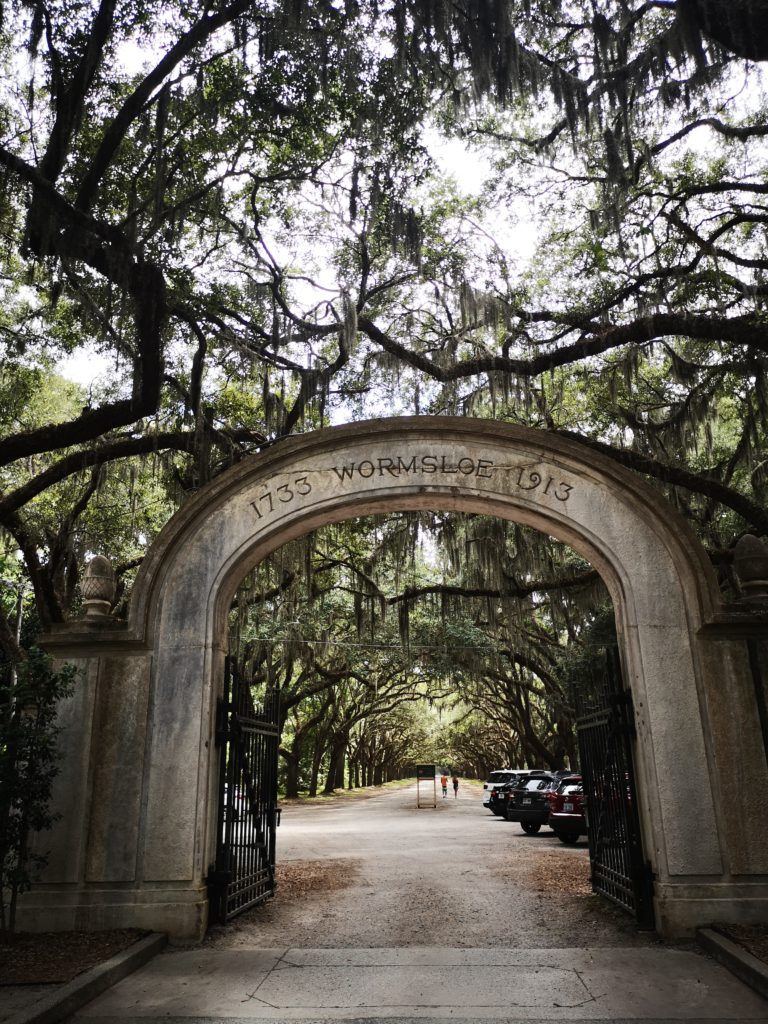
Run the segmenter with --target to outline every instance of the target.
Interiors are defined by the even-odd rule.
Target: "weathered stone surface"
[[[168,639],[157,652],[154,701],[151,709],[149,741],[151,770],[147,782],[147,801],[143,831],[144,837],[143,878],[149,881],[191,881],[201,877],[202,861],[200,845],[205,812],[207,808],[206,793],[200,791],[201,779],[213,750],[212,681],[209,653],[204,647],[175,646],[173,634],[166,634]],[[213,846],[205,865],[213,859]]]
[[[132,882],[136,877],[140,806],[142,790],[151,662],[151,656],[113,656],[103,658],[100,666],[94,726],[99,745],[93,767],[92,806],[87,845],[86,882]]]
[[[742,749],[727,761],[722,752],[738,729],[747,737],[746,759],[756,758],[757,709],[740,682],[728,682],[729,699],[740,704],[718,718],[715,696],[720,672],[743,673],[743,658],[713,656],[699,630],[721,610],[709,559],[685,523],[663,499],[629,471],[571,442],[543,433],[483,421],[425,418],[363,423],[292,438],[222,474],[191,500],[163,531],[146,558],[136,583],[129,627],[69,644],[75,652],[92,657],[119,644],[154,652],[148,710],[145,782],[139,812],[131,789],[132,822],[124,824],[130,847],[138,830],[139,864],[134,909],[144,898],[149,909],[157,886],[168,882],[198,893],[214,848],[213,706],[220,681],[227,608],[240,579],[268,552],[319,525],[371,513],[424,508],[455,509],[505,517],[542,530],[573,546],[600,571],[614,600],[625,674],[634,693],[638,734],[637,754],[641,812],[646,851],[655,872],[660,920],[669,934],[690,932],[727,903],[729,873],[737,863],[748,873],[762,863],[755,844],[766,846],[766,816],[752,826],[755,841],[740,861],[725,830],[730,822],[744,820]],[[128,856],[109,848],[103,824],[93,826],[87,860],[105,878],[127,871]],[[97,756],[111,762],[100,766],[98,786],[79,776],[97,805],[114,791],[123,747],[97,739]],[[711,887],[693,898],[689,886],[699,876]],[[190,921],[183,928],[186,934],[201,922],[190,898]],[[94,822],[110,821],[108,810],[93,805]],[[768,920],[768,902],[760,896],[760,913]],[[83,877],[66,864],[62,877]],[[125,674],[116,660],[111,671]]]
[[[92,725],[99,661],[97,656],[90,658],[66,659],[78,669],[73,695],[62,704],[59,710],[58,724],[61,730],[57,744],[62,755],[58,774],[53,783],[52,806],[60,816],[51,829],[37,836],[34,843],[50,856],[44,876],[46,883],[79,883],[82,879],[82,864],[86,843],[86,833],[90,808],[90,772],[92,753]]]

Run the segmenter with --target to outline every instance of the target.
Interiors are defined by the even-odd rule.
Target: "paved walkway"
[[[254,1024],[324,1024],[330,1020],[350,1024],[468,1024],[472,1021],[542,1024],[549,1021],[662,1024],[678,1022],[768,1023],[768,1002],[714,960],[693,946],[665,947],[647,933],[638,933],[629,919],[560,884],[586,872],[586,847],[565,847],[547,833],[532,838],[483,811],[479,789],[464,786],[457,801],[440,802],[437,811],[417,811],[412,791],[385,793],[366,801],[286,809],[280,835],[280,855],[283,865],[334,864],[328,884],[343,882],[342,888],[291,891],[232,922],[195,949],[166,949],[130,974],[109,974],[111,988],[92,989],[56,1016],[34,1010],[35,993],[15,991],[29,1006],[6,1007],[5,1024],[55,1024],[73,1012],[72,1024]],[[11,992],[0,990],[0,1024],[3,998]]]
[[[451,949],[422,947],[390,949],[271,949],[168,951],[83,1008],[72,1020],[81,1024],[144,1024],[154,1021],[303,1021],[434,1021],[504,1020],[517,1022],[572,1021],[626,1021],[641,1022],[694,1021],[745,1022],[768,1021],[768,1003],[704,954],[661,947],[650,949]]]

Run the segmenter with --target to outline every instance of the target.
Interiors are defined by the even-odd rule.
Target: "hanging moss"
[[[695,46],[697,37],[703,36],[715,41],[740,57],[755,61],[768,60],[768,0],[677,0],[677,16],[690,47]]]
[[[398,624],[400,641],[404,648],[408,649],[410,645],[410,611],[408,601],[402,601],[398,610]]]

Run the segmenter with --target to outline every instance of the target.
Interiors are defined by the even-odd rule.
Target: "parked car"
[[[487,807],[495,814],[504,818],[506,808],[507,796],[510,791],[524,778],[529,774],[528,770],[511,770],[502,774],[507,776],[505,780],[492,783],[488,790]]]
[[[516,771],[511,769],[504,769],[491,772],[488,779],[484,784],[483,789],[483,806],[491,810],[496,814],[500,813],[495,804],[491,807],[491,797],[502,785],[513,780],[516,776]]]
[[[519,822],[523,831],[530,836],[539,832],[542,826],[548,822],[551,798],[561,781],[551,773],[539,773],[523,779],[512,792],[507,805],[506,820]]]
[[[525,769],[517,772],[515,776],[509,781],[498,788],[495,798],[499,809],[498,814],[508,820],[513,820],[508,818],[507,811],[510,806],[515,789],[526,780],[535,777],[544,777],[552,774],[542,769]]]
[[[587,836],[586,803],[581,776],[574,775],[563,779],[555,792],[551,803],[548,824],[560,841],[566,844],[576,843],[581,836]]]

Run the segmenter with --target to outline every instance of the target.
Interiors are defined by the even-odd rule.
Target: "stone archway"
[[[658,494],[622,467],[574,443],[545,433],[463,418],[406,418],[358,423],[288,439],[227,471],[200,491],[167,525],[141,565],[127,625],[106,621],[71,623],[47,638],[48,649],[82,667],[82,684],[62,712],[66,757],[56,796],[60,819],[45,882],[23,901],[24,926],[49,928],[136,926],[166,931],[179,940],[199,938],[206,928],[205,877],[215,841],[215,759],[212,755],[213,713],[224,653],[226,612],[244,572],[286,541],[327,523],[377,512],[426,508],[462,510],[505,517],[542,530],[573,546],[599,570],[613,597],[625,674],[633,692],[638,736],[637,759],[645,849],[652,861],[657,926],[665,937],[689,935],[697,925],[719,920],[768,920],[768,770],[741,615],[740,625],[721,608],[707,556],[685,523]]]

